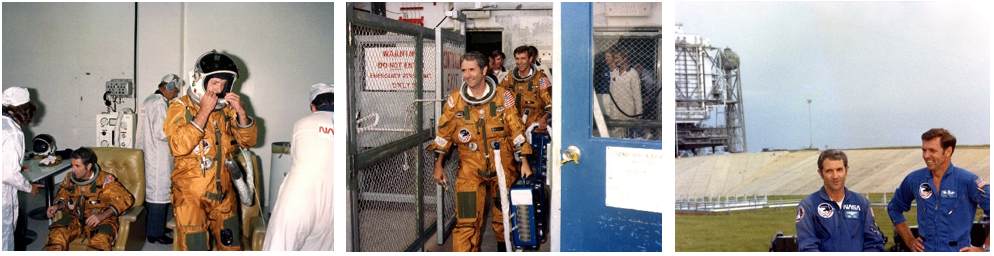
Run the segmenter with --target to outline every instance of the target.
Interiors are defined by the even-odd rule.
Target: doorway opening
[[[467,31],[466,38],[466,52],[478,51],[488,57],[494,50],[503,50],[502,45],[502,31]]]

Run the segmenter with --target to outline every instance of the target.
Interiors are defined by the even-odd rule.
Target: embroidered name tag
[[[952,190],[941,190],[940,193],[941,197],[944,198],[956,198],[956,191]]]
[[[845,218],[848,219],[858,219],[859,217],[859,212],[857,211],[845,211]]]

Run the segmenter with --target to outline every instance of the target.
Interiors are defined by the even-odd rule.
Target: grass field
[[[695,215],[681,214],[675,215],[675,249],[679,252],[695,251],[706,252],[710,251],[733,252],[745,251],[760,252],[768,251],[771,240],[777,231],[781,231],[786,235],[796,235],[794,218],[796,214],[796,208],[792,207],[778,209],[769,209],[740,211],[727,214]],[[884,248],[890,248],[894,243],[894,227],[884,207],[873,207],[876,222],[882,232],[889,240]],[[917,225],[915,209],[904,214],[910,226]],[[881,196],[870,194],[871,198],[881,198]],[[978,211],[978,218],[983,215],[983,211]],[[794,195],[792,198],[801,198]]]

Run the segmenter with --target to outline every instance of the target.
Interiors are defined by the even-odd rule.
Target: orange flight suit
[[[97,169],[93,179],[84,181],[76,180],[72,173],[68,173],[59,190],[53,205],[64,203],[63,217],[51,224],[48,239],[44,251],[68,251],[68,243],[80,237],[88,239],[88,250],[107,251],[112,250],[119,226],[118,215],[128,210],[134,202],[134,196],[118,181],[114,175]],[[88,218],[106,210],[112,210],[115,214],[103,220],[93,227],[85,225]]]
[[[545,113],[551,113],[552,109],[551,86],[551,82],[544,73],[537,69],[537,66],[532,65],[531,69],[533,73],[529,76],[519,74],[516,68],[500,83],[498,87],[505,88],[512,92],[515,96],[515,101],[518,112],[522,116],[528,115],[523,122],[526,128],[532,124],[537,122]],[[541,129],[536,128],[533,132],[542,133],[546,133],[545,129]]]
[[[438,135],[427,148],[442,154],[448,153],[454,145],[459,151],[460,167],[455,185],[457,221],[453,231],[453,251],[478,251],[486,197],[486,189],[490,188],[495,194],[491,197],[494,202],[492,223],[498,242],[504,242],[504,230],[498,186],[495,149],[500,148],[500,165],[504,169],[506,183],[509,187],[518,176],[518,163],[514,159],[517,152],[523,155],[531,154],[531,149],[524,136],[524,126],[515,106],[515,99],[511,92],[497,86],[487,78],[488,91],[478,98],[469,95],[467,85],[463,84],[460,89],[451,92],[445,105],[438,126]]]
[[[187,95],[173,100],[168,107],[164,129],[170,146],[170,150],[175,159],[174,168],[171,178],[172,184],[171,195],[177,226],[175,241],[181,250],[210,250],[209,242],[212,237],[218,250],[242,250],[241,238],[241,221],[238,217],[238,197],[233,187],[231,176],[224,163],[238,147],[249,148],[256,144],[257,136],[257,127],[250,116],[248,126],[239,126],[237,112],[229,107],[211,112],[204,127],[198,127],[192,121],[201,107]]]

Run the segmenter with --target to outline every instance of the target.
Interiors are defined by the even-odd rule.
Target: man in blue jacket
[[[849,169],[847,156],[841,150],[831,149],[821,153],[818,158],[818,173],[824,182],[823,188],[803,199],[798,206],[795,221],[798,243],[798,250],[802,252],[813,251],[836,251],[840,252],[853,251],[883,251],[884,247],[883,237],[875,223],[873,211],[867,198],[845,188],[845,180]]]
[[[990,185],[976,175],[966,170],[951,165],[951,156],[955,148],[956,138],[945,129],[935,128],[922,134],[922,155],[927,167],[911,172],[896,190],[894,196],[888,206],[888,213],[895,226],[896,231],[912,251],[989,251],[990,239],[989,234],[983,247],[972,247],[970,234],[978,205],[988,217],[990,213]],[[920,237],[914,238],[903,213],[910,210],[912,200],[917,201],[917,217]]]

